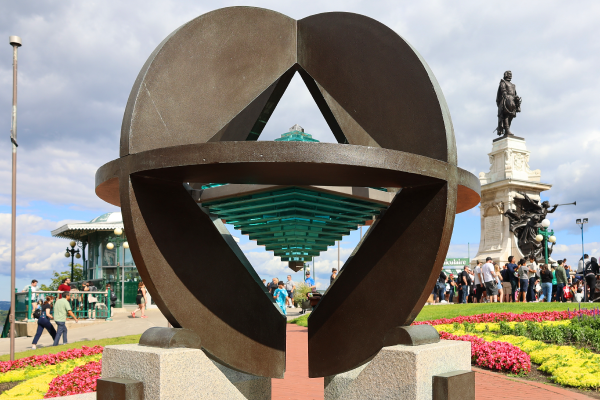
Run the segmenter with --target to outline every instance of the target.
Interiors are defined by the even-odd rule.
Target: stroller
[[[307,298],[307,299],[302,301],[301,305],[302,311],[301,309],[300,314],[304,314],[308,309],[312,310],[316,306],[317,306],[322,297],[322,294],[316,291],[316,289],[312,289],[312,291],[306,294]]]

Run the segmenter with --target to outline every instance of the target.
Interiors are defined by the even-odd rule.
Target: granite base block
[[[417,346],[406,346],[400,345],[385,347],[368,363],[354,370],[333,376],[325,377],[325,400],[397,399],[417,400],[431,400],[433,391],[433,376],[460,370],[471,371],[471,342],[441,340],[441,342]]]
[[[101,378],[97,380],[97,400],[144,400],[144,391],[143,382],[140,381],[122,378]]]
[[[125,345],[106,346],[103,353],[102,378],[124,378],[143,381],[145,400],[227,399],[238,400],[268,400],[271,396],[271,386],[269,378],[256,377],[231,370],[212,361],[201,350],[185,348],[166,349],[129,344]]]
[[[475,400],[475,371],[461,371],[457,371],[440,374],[433,377],[433,400]]]

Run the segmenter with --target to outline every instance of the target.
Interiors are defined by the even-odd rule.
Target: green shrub
[[[302,301],[303,301],[307,299],[306,294],[311,291],[310,287],[304,283],[301,283],[297,285],[294,293],[294,297],[293,301],[296,306],[300,306]]]

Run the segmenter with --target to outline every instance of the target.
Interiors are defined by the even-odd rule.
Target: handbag
[[[96,296],[90,294],[89,296],[88,294],[88,302],[97,302],[98,300]]]

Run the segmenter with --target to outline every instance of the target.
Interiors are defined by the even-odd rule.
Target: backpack
[[[588,261],[585,265],[584,270],[584,274],[586,275],[592,273],[593,273],[593,271],[591,267],[591,261]]]
[[[33,313],[33,318],[38,319],[40,318],[42,314],[41,313],[41,309],[37,308]]]

